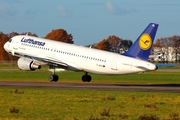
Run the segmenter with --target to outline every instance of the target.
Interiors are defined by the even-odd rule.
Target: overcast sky
[[[139,35],[149,23],[153,22],[159,24],[159,28],[157,34],[156,39],[162,37],[169,37],[175,35],[180,35],[180,0],[0,0],[0,31],[5,33],[9,33],[14,31],[19,33],[26,32],[36,33],[39,37],[43,37],[54,29],[62,28],[68,32],[66,33],[72,34],[73,38],[75,44],[80,45],[86,45],[90,44],[97,43],[111,35],[115,35],[123,39],[129,39],[135,41]]]

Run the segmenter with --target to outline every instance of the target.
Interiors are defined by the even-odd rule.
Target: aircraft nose
[[[8,51],[9,46],[7,42],[6,42],[3,47],[4,47],[5,50]]]

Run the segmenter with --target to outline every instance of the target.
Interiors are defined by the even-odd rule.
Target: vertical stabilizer
[[[156,33],[158,26],[158,24],[154,23],[150,23],[142,33],[137,39],[133,45],[131,46],[127,52],[123,54],[123,55],[136,58],[140,59],[145,60],[147,61],[151,51],[153,43]]]

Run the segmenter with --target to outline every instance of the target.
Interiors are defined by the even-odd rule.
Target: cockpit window
[[[11,44],[12,39],[9,39],[8,43],[9,41]]]

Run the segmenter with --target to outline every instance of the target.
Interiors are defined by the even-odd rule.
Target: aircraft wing
[[[59,58],[57,59],[53,57],[50,57],[44,54],[39,54],[36,56],[32,56],[22,55],[22,56],[33,59],[35,61],[38,63],[40,63],[40,65],[47,64],[51,66],[51,65],[56,67],[59,68],[72,70],[77,71],[82,71],[82,68],[81,68],[75,64],[72,63]]]
[[[40,65],[47,64],[55,66],[64,68],[68,67],[68,63],[67,65],[64,61],[63,63],[63,60],[52,58],[48,58],[46,55],[40,54],[36,56],[24,55],[20,53],[14,53],[17,55],[22,57],[26,57],[32,59],[36,62],[40,64]]]

